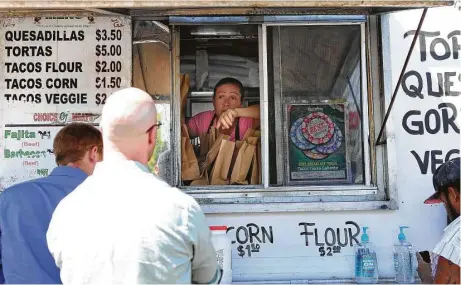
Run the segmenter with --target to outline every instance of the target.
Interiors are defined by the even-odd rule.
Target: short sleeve
[[[239,133],[241,140],[244,137],[248,129],[253,128],[254,123],[254,119],[252,118],[245,117],[241,117],[240,120],[239,125],[240,131],[239,129],[240,135]]]
[[[216,253],[211,240],[211,231],[206,223],[205,216],[198,204],[195,201],[189,208],[189,218],[188,225],[189,235],[191,238],[193,245],[192,274],[192,283],[205,284],[218,284],[220,281],[222,273],[217,262]]]
[[[214,112],[212,111],[206,111],[196,115],[189,119],[187,123],[188,128],[190,137],[193,138],[197,137],[204,133],[206,133],[213,117]]]

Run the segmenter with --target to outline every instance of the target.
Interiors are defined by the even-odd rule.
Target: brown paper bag
[[[199,179],[193,181],[191,185],[197,185],[195,186],[202,185],[210,185],[209,175],[210,169],[210,168],[213,164],[213,169],[210,171],[212,172],[214,168],[214,163],[217,157],[222,144],[229,139],[229,136],[223,135],[219,135],[218,139],[205,156],[203,161],[201,161],[199,166],[201,175]]]
[[[249,128],[246,132],[244,136],[243,140],[245,140],[249,137],[251,137],[255,136],[254,133],[255,135],[255,130],[251,128]]]
[[[206,156],[206,163],[209,165],[211,165],[215,160],[218,155],[219,152],[223,141],[227,141],[230,137],[226,135],[224,135],[220,134],[214,144],[212,145]]]
[[[209,146],[213,146],[215,142],[217,139],[218,134],[215,128],[213,126],[210,128],[209,139]]]
[[[236,141],[235,143],[235,147],[234,152],[232,158],[231,164],[229,170],[229,177],[230,177],[232,173],[235,166],[236,160],[238,156],[238,153],[240,149],[243,144],[243,141]]]
[[[180,119],[181,119],[181,123],[184,124],[185,122],[185,107],[187,103],[187,96],[189,91],[190,83],[190,79],[189,74],[181,74],[180,77],[180,101],[181,111],[180,109],[181,114]]]
[[[260,170],[258,168],[257,151],[256,151],[253,156],[252,165],[252,169],[251,173],[250,184],[254,185],[259,184],[259,174]]]
[[[182,134],[181,141],[181,180],[186,181],[194,180],[200,178],[200,171],[197,159],[192,145],[189,136],[186,125],[182,125],[181,130],[181,136]]]
[[[239,142],[241,143],[237,153],[236,159],[233,166],[231,175],[230,184],[239,184],[239,176],[241,165],[242,158],[244,150],[242,148],[247,147],[247,144],[244,142]]]
[[[209,185],[209,178],[207,169],[204,170],[200,178],[192,181],[190,185],[191,186],[205,186]]]
[[[133,70],[133,87],[146,91],[146,88],[144,82],[144,75],[141,66],[139,52],[138,47],[137,49],[134,45],[133,48],[133,56],[132,60]]]
[[[258,184],[262,184],[262,175],[261,158],[261,144],[258,144],[257,147],[257,163],[259,171],[258,174]]]
[[[248,144],[254,145],[257,145],[259,138],[257,137],[250,137],[245,140]]]
[[[241,183],[246,181],[246,178],[248,173],[250,169],[252,158],[253,160],[253,155],[255,151],[256,146],[254,145],[248,144],[243,154],[240,168],[239,177],[239,182]]]
[[[169,95],[171,91],[171,78],[170,65],[171,67],[169,48],[162,44],[158,43],[145,43],[138,45],[139,53],[142,71],[144,75],[144,83],[148,94],[155,95]]]
[[[230,165],[232,158],[233,153],[235,146],[235,142],[226,140],[222,140],[219,152],[214,166],[212,172],[210,185],[224,185],[229,184],[228,175]]]
[[[195,156],[195,154],[189,138],[183,136],[181,139],[182,166],[181,171],[181,179],[184,181],[188,181],[198,179],[200,176],[200,172],[198,162]]]
[[[189,91],[190,83],[190,78],[189,74],[185,73],[187,74],[181,74],[180,79],[180,95],[181,101],[185,106],[185,104],[187,100],[187,96]]]
[[[246,179],[248,172],[249,172],[254,153],[255,153],[256,146],[248,143],[245,140],[239,151],[232,171],[230,183],[233,184],[248,184],[248,181]]]
[[[205,156],[206,156],[208,152],[210,149],[210,144],[209,146],[210,141],[209,138],[209,134],[203,134],[199,136],[200,138],[200,157]]]

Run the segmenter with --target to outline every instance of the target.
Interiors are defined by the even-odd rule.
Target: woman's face
[[[226,84],[219,86],[216,90],[216,94],[213,103],[216,115],[219,116],[224,112],[229,109],[233,109],[241,107],[242,102],[241,101],[241,96],[240,91],[238,86],[234,84]]]

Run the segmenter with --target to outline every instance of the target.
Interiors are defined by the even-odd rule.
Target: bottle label
[[[372,277],[374,276],[375,266],[375,260],[373,255],[366,254],[362,256],[362,273],[363,277]]]

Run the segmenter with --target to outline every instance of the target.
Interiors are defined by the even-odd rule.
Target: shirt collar
[[[145,165],[137,161],[134,161],[135,165],[140,169],[145,172],[150,173],[151,173],[148,167]]]
[[[96,165],[94,173],[109,171],[124,170],[133,169],[133,167],[135,167],[140,170],[147,173],[151,173],[151,172],[147,166],[137,161],[129,160],[117,160],[119,161],[104,162],[106,161],[98,162]]]
[[[88,177],[88,175],[83,171],[80,168],[67,166],[56,166],[58,167],[54,168],[50,174],[50,176],[70,176],[79,178],[84,179]]]

